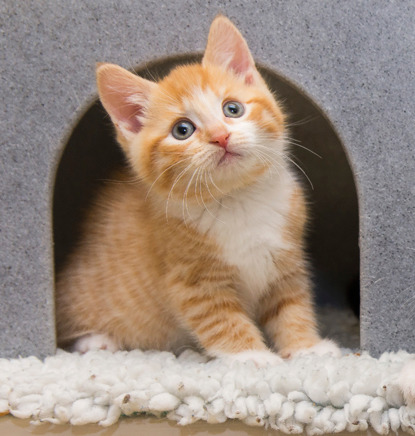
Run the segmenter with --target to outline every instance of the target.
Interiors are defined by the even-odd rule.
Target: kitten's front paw
[[[270,351],[266,350],[249,350],[241,352],[227,355],[226,360],[232,364],[235,362],[244,362],[251,361],[259,368],[264,367],[268,365],[277,365],[283,362],[282,358],[276,354]]]
[[[404,365],[399,375],[398,380],[399,387],[403,395],[406,404],[413,406],[415,405],[415,360],[412,360]]]
[[[117,351],[120,349],[117,343],[106,334],[88,334],[83,336],[76,340],[72,347],[72,351],[76,351],[81,353],[85,353],[91,350],[107,350],[113,352]]]
[[[289,358],[293,357],[302,356],[310,354],[315,354],[321,356],[329,354],[334,357],[340,357],[342,353],[340,349],[335,342],[328,339],[323,339],[315,345],[308,348],[282,350],[280,354],[285,358]]]

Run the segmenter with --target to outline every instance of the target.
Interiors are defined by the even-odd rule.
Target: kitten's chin
[[[223,166],[227,166],[232,164],[236,161],[240,159],[241,159],[241,155],[238,153],[233,152],[224,150],[226,151],[225,152],[219,160],[217,164],[218,167]]]
[[[229,156],[229,161],[217,166],[216,171],[212,173],[214,185],[209,187],[209,192],[215,192],[217,198],[230,195],[255,184],[259,180],[268,172],[269,168],[263,165],[244,162],[243,157]],[[216,189],[219,192],[216,194]]]

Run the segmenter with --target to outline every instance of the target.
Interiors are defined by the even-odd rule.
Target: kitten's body
[[[186,224],[182,218],[182,204],[177,204],[176,217],[171,213],[166,221],[165,207],[146,199],[148,187],[138,182],[110,183],[101,194],[96,206],[91,212],[84,231],[89,241],[73,253],[68,266],[60,276],[58,289],[66,290],[60,296],[57,314],[60,338],[64,342],[86,333],[111,331],[119,345],[129,348],[154,348],[175,350],[188,341],[191,336],[181,327],[173,304],[165,298],[178,298],[177,292],[184,292],[173,289],[168,277],[179,273],[189,276],[190,286],[202,286],[204,274],[211,280],[217,275],[224,274],[224,279],[237,283],[238,297],[245,312],[254,318],[258,316],[260,299],[268,293],[271,285],[290,267],[296,270],[301,259],[296,257],[293,265],[286,266],[288,260],[280,259],[281,268],[275,268],[279,256],[299,255],[290,239],[290,219],[304,219],[302,199],[295,200],[300,193],[291,175],[286,173],[289,183],[279,184],[282,174],[266,177],[246,192],[224,199],[221,204],[209,204],[210,212],[198,205],[188,206]],[[181,259],[184,265],[177,266]]]
[[[177,351],[184,346],[197,345],[213,356],[227,355],[243,359],[252,358],[259,364],[276,361],[277,357],[268,350],[259,327],[264,330],[271,346],[285,356],[310,347],[322,351],[336,351],[335,346],[320,339],[316,331],[303,245],[303,231],[306,213],[302,192],[286,162],[284,115],[256,70],[245,42],[230,22],[220,16],[213,24],[203,64],[179,67],[157,85],[134,76],[115,66],[105,65],[98,68],[98,84],[102,100],[117,128],[118,138],[131,163],[132,172],[123,183],[108,184],[87,219],[83,240],[57,280],[57,314],[58,336],[61,344],[79,337],[76,348],[80,350],[91,348],[90,334],[106,339],[100,345],[112,348],[153,348]],[[182,121],[194,127],[194,132],[184,139],[171,134]],[[228,101],[242,102],[242,115],[225,112]]]

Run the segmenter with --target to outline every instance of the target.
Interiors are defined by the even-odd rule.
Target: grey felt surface
[[[64,147],[76,123],[95,98],[94,64],[98,61],[109,61],[133,69],[147,62],[180,53],[203,52],[210,23],[217,12],[222,12],[235,22],[245,36],[256,60],[292,82],[307,93],[329,119],[345,147],[355,178],[359,197],[362,304],[361,319],[361,345],[375,355],[385,350],[405,349],[415,351],[414,323],[415,307],[413,298],[415,253],[415,167],[413,140],[415,136],[415,90],[413,78],[415,67],[415,5],[412,1],[391,2],[382,0],[342,1],[206,1],[126,1],[92,0],[87,2],[44,0],[25,2],[3,0],[0,5],[0,126],[0,352],[2,356],[37,354],[43,356],[54,352],[52,209],[53,188],[57,166]]]

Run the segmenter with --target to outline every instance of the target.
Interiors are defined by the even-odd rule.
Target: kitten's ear
[[[256,69],[255,63],[245,40],[241,34],[231,21],[225,17],[220,15],[214,19],[210,28],[206,50],[202,61],[203,65],[210,64],[218,65],[230,70],[245,78],[246,83],[251,84],[259,78],[259,74]]]
[[[102,63],[97,65],[96,71],[98,92],[101,102],[113,121],[118,133],[122,135],[121,142],[124,139],[128,141],[141,130],[142,124],[142,118],[149,100],[150,95],[156,83],[144,79],[116,65],[107,63]]]

